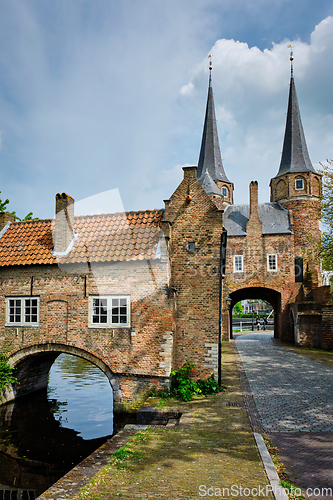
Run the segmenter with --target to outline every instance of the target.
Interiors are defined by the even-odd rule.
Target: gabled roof
[[[218,137],[214,103],[213,90],[211,84],[211,77],[209,83],[207,103],[202,140],[197,173],[197,177],[199,180],[208,172],[210,176],[214,181],[217,180],[224,181],[230,183],[227,177],[223,167]]]
[[[291,75],[289,97],[286,124],[283,148],[279,170],[276,176],[277,177],[286,173],[290,173],[305,172],[309,171],[316,172],[311,162],[308,151],[300,114],[293,73]]]
[[[134,212],[106,214],[75,217],[74,231],[78,236],[72,249],[67,256],[61,258],[61,264],[68,264],[94,262],[108,262],[152,259],[156,258],[161,229],[161,224],[164,214],[164,209]],[[52,230],[54,226],[55,220],[44,220],[13,222],[0,239],[0,266],[56,264],[59,260],[52,254],[53,248]]]
[[[292,232],[290,221],[289,212],[282,207],[278,202],[272,202],[270,203],[259,204],[259,218],[263,225],[263,234],[283,234]],[[229,205],[226,209],[223,216],[223,223],[229,236],[246,236],[246,224],[249,219],[250,209],[249,205]]]

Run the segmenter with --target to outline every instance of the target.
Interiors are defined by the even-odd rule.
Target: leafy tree
[[[7,362],[7,358],[4,354],[0,354],[0,391],[1,391],[11,383],[13,383],[17,382],[17,380],[15,376],[14,378],[13,371],[14,373],[14,368],[10,366]]]
[[[233,314],[243,314],[244,312],[244,310],[241,304],[241,302],[237,302],[239,303],[236,303],[233,309]]]
[[[321,207],[322,213],[321,215],[324,226],[322,234],[322,239],[321,254],[323,269],[328,270],[333,270],[333,160],[327,160],[327,164],[322,164],[322,169],[320,173],[323,175],[322,184],[322,192]]]
[[[0,212],[5,212],[6,210],[6,208],[9,203],[9,199],[7,199],[3,201],[0,198]],[[0,192],[1,194],[1,190]]]
[[[34,218],[32,212],[30,212],[22,219],[17,216],[15,211],[11,212],[8,212],[15,216],[15,220],[22,221],[34,220],[38,220],[38,218]],[[7,210],[7,206],[10,202],[8,198],[5,200],[3,201],[0,197],[0,212],[6,212]],[[0,192],[1,194],[1,190]]]

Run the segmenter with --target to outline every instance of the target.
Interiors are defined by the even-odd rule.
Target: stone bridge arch
[[[122,396],[119,383],[116,377],[109,367],[99,358],[85,350],[77,347],[63,344],[51,343],[39,344],[23,348],[15,352],[8,358],[8,362],[16,369],[15,374],[19,383],[14,385],[5,392],[5,400],[9,401],[33,391],[46,388],[47,384],[49,371],[54,361],[59,355],[64,353],[80,357],[92,363],[100,369],[108,379],[112,389],[114,406],[122,402]]]
[[[273,289],[262,287],[246,287],[230,293],[230,297],[232,300],[229,315],[230,313],[230,319],[229,323],[230,327],[230,338],[232,338],[232,310],[236,303],[242,300],[247,300],[256,299],[263,300],[269,302],[272,306],[274,310],[274,337],[281,338],[279,335],[281,328],[281,293]]]

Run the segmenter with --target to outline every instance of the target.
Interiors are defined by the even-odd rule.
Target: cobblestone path
[[[333,373],[332,369],[287,350],[273,342],[271,333],[256,333],[243,335],[237,338],[236,343],[257,409],[260,415],[264,429],[268,432],[311,431],[333,431]]]
[[[331,499],[333,488],[333,369],[289,351],[275,343],[270,333],[253,333],[240,336],[235,341],[263,429],[273,443],[279,450],[279,455],[292,481],[299,486],[313,499]],[[309,494],[310,489],[316,493],[314,497]]]

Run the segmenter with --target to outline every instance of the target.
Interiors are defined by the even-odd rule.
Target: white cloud
[[[235,184],[235,198],[238,203],[246,201],[248,183],[255,178],[260,182],[261,201],[268,201],[268,182],[278,171],[283,141],[287,104],[290,69],[288,44],[292,44],[294,53],[294,74],[302,118],[311,158],[314,164],[321,160],[333,155],[333,97],[331,84],[333,73],[333,17],[328,17],[315,27],[309,44],[298,40],[286,40],[267,49],[262,50],[234,40],[219,39],[210,50],[213,55],[213,69],[212,74],[215,104],[224,166],[228,176]],[[208,64],[206,59],[196,66],[192,79],[180,91],[180,99],[187,108],[197,108],[197,102],[207,80]]]

